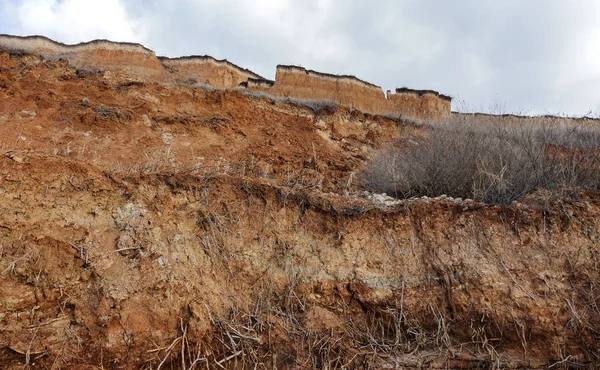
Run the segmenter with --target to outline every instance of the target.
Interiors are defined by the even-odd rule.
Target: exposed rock
[[[17,117],[22,120],[27,119],[31,119],[35,117],[36,116],[36,112],[29,110],[24,109],[17,113]]]

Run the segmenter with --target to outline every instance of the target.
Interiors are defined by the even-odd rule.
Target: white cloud
[[[136,22],[128,18],[125,8],[119,0],[25,0],[13,7],[14,16],[18,21],[13,33],[26,34],[40,34],[62,42],[71,43],[86,41],[93,39],[104,38],[120,41],[143,42],[143,36],[136,32]]]

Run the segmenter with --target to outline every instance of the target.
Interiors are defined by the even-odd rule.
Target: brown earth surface
[[[375,148],[402,136],[416,141],[427,133],[422,126],[333,106],[304,106],[228,91],[135,81],[117,71],[95,72],[74,69],[64,61],[46,61],[41,57],[0,52],[0,369],[176,369],[259,368],[279,369],[386,368],[594,368],[599,364],[600,322],[597,287],[599,283],[600,195],[589,192],[576,201],[560,201],[538,193],[510,206],[492,206],[444,197],[398,201],[378,195],[361,193],[357,174]]]

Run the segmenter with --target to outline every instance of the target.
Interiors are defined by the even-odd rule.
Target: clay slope
[[[549,201],[540,193],[506,208],[447,198],[399,201],[361,192],[355,176],[376,147],[401,137],[418,142],[428,131],[409,122],[365,114],[334,105],[306,102],[298,104],[237,91],[147,83],[116,71],[87,71],[69,66],[67,62],[1,52],[0,57],[0,363],[1,369],[258,368],[593,368],[598,365],[598,255],[600,195],[583,193],[577,202]]]

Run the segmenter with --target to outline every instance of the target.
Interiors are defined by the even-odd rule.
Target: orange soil
[[[543,203],[540,194],[505,208],[449,199],[381,202],[359,195],[356,174],[375,148],[400,136],[420,137],[423,129],[404,122],[333,107],[318,110],[232,92],[130,81],[117,72],[88,73],[68,67],[67,62],[0,53],[0,61],[0,367],[9,369],[36,368],[46,369],[215,368],[491,368],[495,366],[521,368],[593,367],[598,364],[598,255],[600,196],[589,193],[576,203]]]

